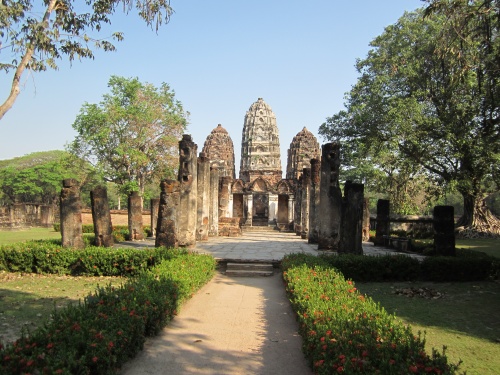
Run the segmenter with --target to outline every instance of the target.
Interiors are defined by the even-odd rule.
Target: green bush
[[[116,242],[121,242],[129,239],[129,235],[128,226],[122,225],[118,226],[112,226],[112,234]],[[82,233],[90,234],[94,234],[94,228],[93,224],[86,224],[82,226]],[[152,233],[151,226],[144,226],[143,229],[145,237],[151,237]],[[61,232],[60,223],[53,223],[53,227],[56,232]]]
[[[52,374],[115,374],[126,360],[134,356],[142,347],[146,337],[158,333],[175,315],[181,302],[188,298],[200,287],[212,278],[215,268],[215,260],[207,255],[182,253],[171,259],[161,263],[151,270],[142,272],[119,288],[109,286],[97,289],[94,294],[87,296],[83,303],[55,311],[52,320],[30,334],[26,334],[13,344],[0,349],[0,372],[7,374],[25,374],[29,373]]]
[[[391,374],[428,373],[453,374],[458,369],[457,365],[448,364],[446,356],[433,350],[431,355],[425,352],[425,341],[419,336],[414,336],[410,327],[406,326],[373,301],[358,292],[352,281],[344,279],[343,275],[332,268],[328,268],[321,265],[310,266],[305,264],[300,264],[300,260],[294,263],[287,260],[283,273],[287,293],[299,322],[299,331],[303,340],[303,351],[310,365],[316,374],[332,374],[336,373]]]

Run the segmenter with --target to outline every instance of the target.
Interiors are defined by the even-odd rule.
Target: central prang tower
[[[260,98],[251,105],[245,116],[241,147],[241,159],[239,177],[245,183],[252,182],[260,177],[265,180],[273,186],[277,185],[282,179],[282,175],[280,155],[279,133],[276,121],[276,117],[269,105]]]

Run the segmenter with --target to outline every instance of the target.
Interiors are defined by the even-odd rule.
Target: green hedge
[[[129,235],[128,226],[122,225],[112,226],[112,233],[115,241],[120,242],[124,241],[129,239]],[[89,234],[94,234],[94,228],[93,224],[86,224],[82,226],[82,233]],[[143,226],[144,236],[148,237],[152,236],[151,226]],[[53,227],[56,232],[61,232],[60,223],[53,223]]]
[[[446,356],[433,350],[430,355],[425,352],[425,341],[419,336],[414,336],[410,327],[404,325],[372,300],[360,294],[352,281],[344,279],[343,275],[335,269],[319,264],[304,264],[303,257],[293,255],[285,258],[282,264],[287,293],[299,322],[299,331],[303,340],[303,351],[310,365],[317,374],[335,374],[339,373],[352,374],[395,374],[428,373],[453,374],[458,369],[457,365],[448,364]]]
[[[173,317],[182,302],[212,278],[215,268],[215,260],[207,255],[180,253],[171,259],[162,262],[152,269],[142,272],[119,288],[109,286],[98,289],[78,305],[55,311],[52,320],[32,333],[21,338],[12,345],[0,349],[0,372],[4,374],[26,374],[30,373],[49,374],[115,374],[123,363],[142,349],[145,337],[157,334]]]
[[[96,276],[119,276],[134,275],[155,265],[166,259],[170,259],[186,252],[187,250],[159,248],[144,248],[140,249],[126,248],[108,248],[89,246],[81,250],[69,248],[62,248],[60,240],[39,240],[0,246],[0,270],[11,272],[43,273]]]

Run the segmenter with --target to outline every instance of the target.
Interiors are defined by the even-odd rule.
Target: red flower
[[[393,359],[390,359],[389,362],[390,365],[393,365],[397,362]]]
[[[344,370],[345,369],[341,366],[340,365],[337,369],[338,374],[339,373],[342,373]]]
[[[54,344],[52,343],[48,343],[46,347],[48,349],[49,349],[53,348]]]
[[[122,335],[122,331],[118,331],[117,334],[117,335],[121,336]]]
[[[97,358],[96,356],[92,358],[92,360],[95,364],[98,360],[98,356]]]
[[[33,365],[34,361],[33,360],[29,360],[27,363],[27,365],[28,367]]]
[[[76,331],[80,331],[81,329],[80,325],[78,323],[74,323],[72,327],[72,330]]]
[[[412,373],[418,373],[418,369],[417,366],[414,365],[409,367],[409,371]]]

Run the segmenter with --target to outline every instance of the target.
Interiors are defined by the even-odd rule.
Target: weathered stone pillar
[[[46,227],[51,227],[54,222],[54,206],[52,205],[44,205],[40,207],[40,222],[41,226]]]
[[[107,193],[107,189],[103,186],[98,186],[90,192],[92,216],[94,228],[95,240],[94,242],[95,246],[112,247],[114,244],[114,240],[112,234],[112,225]]]
[[[454,206],[435,206],[433,213],[434,241],[434,249],[436,254],[446,256],[455,256],[456,254],[455,244],[454,219]]]
[[[319,229],[318,246],[318,250],[330,250],[337,251],[339,247],[340,235],[341,212],[342,196],[339,184],[340,154],[340,144],[334,143],[327,143],[322,146],[320,189]]]
[[[218,225],[219,215],[218,217],[219,209],[218,205],[219,199],[219,169],[215,167],[210,169],[210,184],[209,201],[210,199],[209,208],[209,236],[218,236]]]
[[[363,254],[362,243],[363,204],[364,202],[364,186],[365,185],[348,181],[345,185],[344,190],[344,195],[342,207],[341,232],[340,238],[339,253]]]
[[[179,144],[179,168],[178,179],[181,185],[180,205],[178,221],[178,236],[179,246],[193,246],[196,242],[197,205],[197,146],[192,140],[190,135],[185,134]]]
[[[309,207],[309,220],[308,243],[314,244],[318,243],[319,231],[319,218],[320,192],[320,169],[321,165],[319,159],[311,159],[311,179]]]
[[[220,183],[219,194],[219,218],[224,218],[231,217],[229,210],[229,202],[231,193],[231,189],[232,177],[230,176],[224,176],[219,179]]]
[[[84,245],[82,231],[82,225],[81,204],[79,188],[79,183],[74,179],[65,179],[63,182],[63,187],[60,196],[60,218],[62,241],[62,247],[84,248]]]
[[[197,160],[197,190],[198,188],[197,196],[197,218],[196,241],[204,241],[208,240],[209,230],[209,204],[210,182],[210,162],[205,153],[201,152]]]
[[[369,199],[365,197],[363,204],[363,215],[362,236],[362,241],[367,242],[365,241],[369,241],[370,237],[370,216],[369,203]]]
[[[390,232],[390,223],[389,219],[390,211],[390,204],[389,200],[379,199],[377,202],[376,230],[376,234],[375,238],[374,245],[379,246],[385,245],[384,236],[389,236]]]
[[[288,207],[288,223],[287,230],[293,230],[294,217],[295,203],[295,195],[293,194],[289,194]]]
[[[150,208],[151,212],[150,216],[151,220],[150,226],[151,228],[151,236],[156,239],[157,231],[157,226],[159,211],[160,199],[158,198],[152,198],[150,201]]]
[[[178,220],[180,203],[181,187],[180,181],[172,180],[163,180],[160,185],[161,191],[157,222],[156,227],[157,229],[156,233],[155,246],[158,247],[178,247]]]
[[[252,192],[249,193],[245,195],[244,195],[246,210],[245,209],[246,214],[246,218],[245,225],[248,226],[252,226],[253,210],[253,196]]]
[[[144,233],[142,215],[142,198],[137,191],[129,193],[128,200],[128,225],[130,240],[133,241],[140,240],[144,240]]]
[[[308,237],[309,228],[310,198],[311,171],[311,168],[303,168],[302,179],[302,191],[301,200],[302,198],[301,207],[301,239],[307,239]]]
[[[296,186],[296,193],[295,197],[296,197],[294,209],[294,227],[293,229],[296,235],[300,236],[302,231],[302,192],[303,188],[302,181],[302,175],[301,175],[298,180]]]
[[[268,198],[268,219],[269,223],[273,223],[277,224],[278,206],[278,195],[276,194],[269,193]]]

